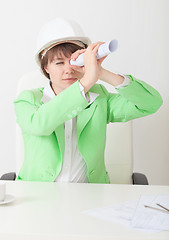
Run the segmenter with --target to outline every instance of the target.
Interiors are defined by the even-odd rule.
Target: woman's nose
[[[66,73],[73,72],[74,72],[74,70],[71,64],[70,63],[70,62],[66,64],[65,67],[65,71]]]

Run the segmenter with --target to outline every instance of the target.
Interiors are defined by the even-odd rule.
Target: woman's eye
[[[65,62],[57,62],[56,65],[63,64]]]

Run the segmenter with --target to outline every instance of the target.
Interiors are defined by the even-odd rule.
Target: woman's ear
[[[45,66],[44,67],[45,71],[49,74],[49,73],[47,65]]]

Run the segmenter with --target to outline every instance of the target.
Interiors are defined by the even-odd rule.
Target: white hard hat
[[[37,40],[37,45],[35,53],[35,59],[39,66],[40,64],[39,53],[45,50],[45,53],[54,46],[60,43],[66,42],[70,42],[75,43],[80,46],[84,45],[83,44],[83,43],[88,45],[92,42],[91,41],[88,37],[85,37],[85,36],[82,29],[81,28],[75,21],[66,19],[64,18],[57,18],[45,24],[41,29],[38,35]]]

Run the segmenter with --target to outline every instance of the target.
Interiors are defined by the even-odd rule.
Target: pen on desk
[[[162,208],[169,212],[169,209],[165,207],[158,203],[155,205],[157,205]]]
[[[169,211],[164,210],[150,206],[146,205],[144,205],[144,207],[156,210],[166,213],[168,213],[169,215]]]

